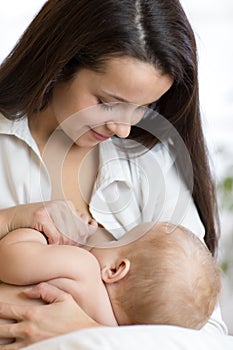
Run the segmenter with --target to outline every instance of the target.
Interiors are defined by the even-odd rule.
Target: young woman
[[[209,169],[200,116],[198,92],[196,49],[194,34],[178,0],[132,0],[128,1],[70,0],[48,0],[30,25],[13,51],[1,66],[0,75],[0,167],[1,189],[0,236],[4,236],[11,230],[21,227],[31,227],[43,232],[50,243],[68,243],[81,238],[74,238],[77,228],[76,218],[70,214],[75,208],[86,215],[86,222],[90,223],[93,218],[117,239],[139,223],[149,221],[169,221],[186,226],[205,241],[212,254],[216,252],[218,238],[215,193]],[[81,310],[68,295],[47,285],[28,292],[29,297],[40,297],[52,305],[36,307],[32,311],[21,307],[1,304],[0,316],[21,322],[0,326],[1,337],[16,337],[16,343],[7,349],[15,349],[39,340],[78,329],[98,325]],[[208,324],[223,332],[225,327],[217,310]],[[90,231],[86,230],[83,239],[90,235]],[[59,316],[65,309],[62,319],[62,324]]]

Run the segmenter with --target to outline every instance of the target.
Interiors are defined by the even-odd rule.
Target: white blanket
[[[108,328],[106,327],[87,329],[75,332],[54,338],[38,343],[26,348],[28,350],[233,350],[233,337],[224,335],[209,333],[205,331],[199,331],[172,326],[132,326],[130,327],[124,327]]]

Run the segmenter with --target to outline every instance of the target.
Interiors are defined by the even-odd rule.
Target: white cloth
[[[94,188],[90,204],[90,211],[95,219],[99,222],[117,238],[130,229],[142,222],[153,221],[168,221],[185,226],[191,230],[203,240],[204,229],[190,194],[177,174],[175,166],[166,144],[155,146],[153,150],[145,153],[141,156],[136,156],[129,159],[127,154],[110,140],[101,143],[99,148],[100,170]],[[49,175],[38,149],[28,127],[28,122],[26,118],[18,121],[9,121],[0,114],[0,176],[1,186],[0,209],[20,204],[42,201],[47,201],[51,199],[51,189]]]
[[[175,164],[166,144],[158,144],[153,150],[129,159],[127,153],[114,144],[111,139],[101,143],[99,149],[100,170],[94,188],[90,204],[90,211],[95,219],[100,223],[117,238],[121,236],[127,231],[140,223],[150,221],[168,221],[185,226],[191,230],[203,241],[204,229],[197,212],[190,193],[186,188],[178,175]],[[48,172],[41,157],[37,146],[30,132],[26,118],[16,121],[9,121],[0,114],[0,209],[16,205],[51,200],[51,187]],[[226,333],[226,328],[221,318],[220,312],[217,308],[208,324],[209,329],[215,329],[222,333]],[[128,142],[128,146],[134,144]]]
[[[79,331],[54,338],[43,341],[25,348],[25,350],[42,350],[46,349],[53,350],[129,350],[139,350],[143,349],[148,350],[223,350],[233,350],[233,337],[216,334],[209,334],[203,331],[199,331],[183,328],[171,326],[158,326],[127,326],[102,328],[92,328]]]
[[[94,217],[100,222],[117,238],[121,237],[126,231],[143,222],[169,221],[175,224],[180,224],[190,229],[202,240],[204,236],[204,228],[201,222],[189,191],[185,187],[177,172],[172,156],[167,144],[158,144],[150,151],[141,150],[142,155],[131,156],[122,150],[118,144],[114,147],[114,142],[110,139],[100,144],[100,168],[99,175],[97,179],[90,204],[90,210]],[[127,141],[126,147],[133,147],[133,141]]]

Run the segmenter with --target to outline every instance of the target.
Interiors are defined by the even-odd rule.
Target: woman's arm
[[[21,285],[26,285],[33,284],[61,277],[68,278],[80,281],[83,281],[90,272],[96,276],[99,272],[99,265],[95,257],[87,251],[79,247],[63,245],[48,245],[44,236],[38,231],[31,229],[18,229],[11,232],[0,241],[0,280],[6,283]]]

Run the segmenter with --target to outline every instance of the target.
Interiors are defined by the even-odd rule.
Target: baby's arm
[[[89,273],[100,276],[99,265],[97,260],[92,254],[82,248],[71,246],[48,245],[44,236],[39,232],[33,229],[18,229],[11,232],[0,241],[0,280],[6,283],[18,285],[25,285],[37,283],[54,279],[59,277],[63,277],[82,281]]]

